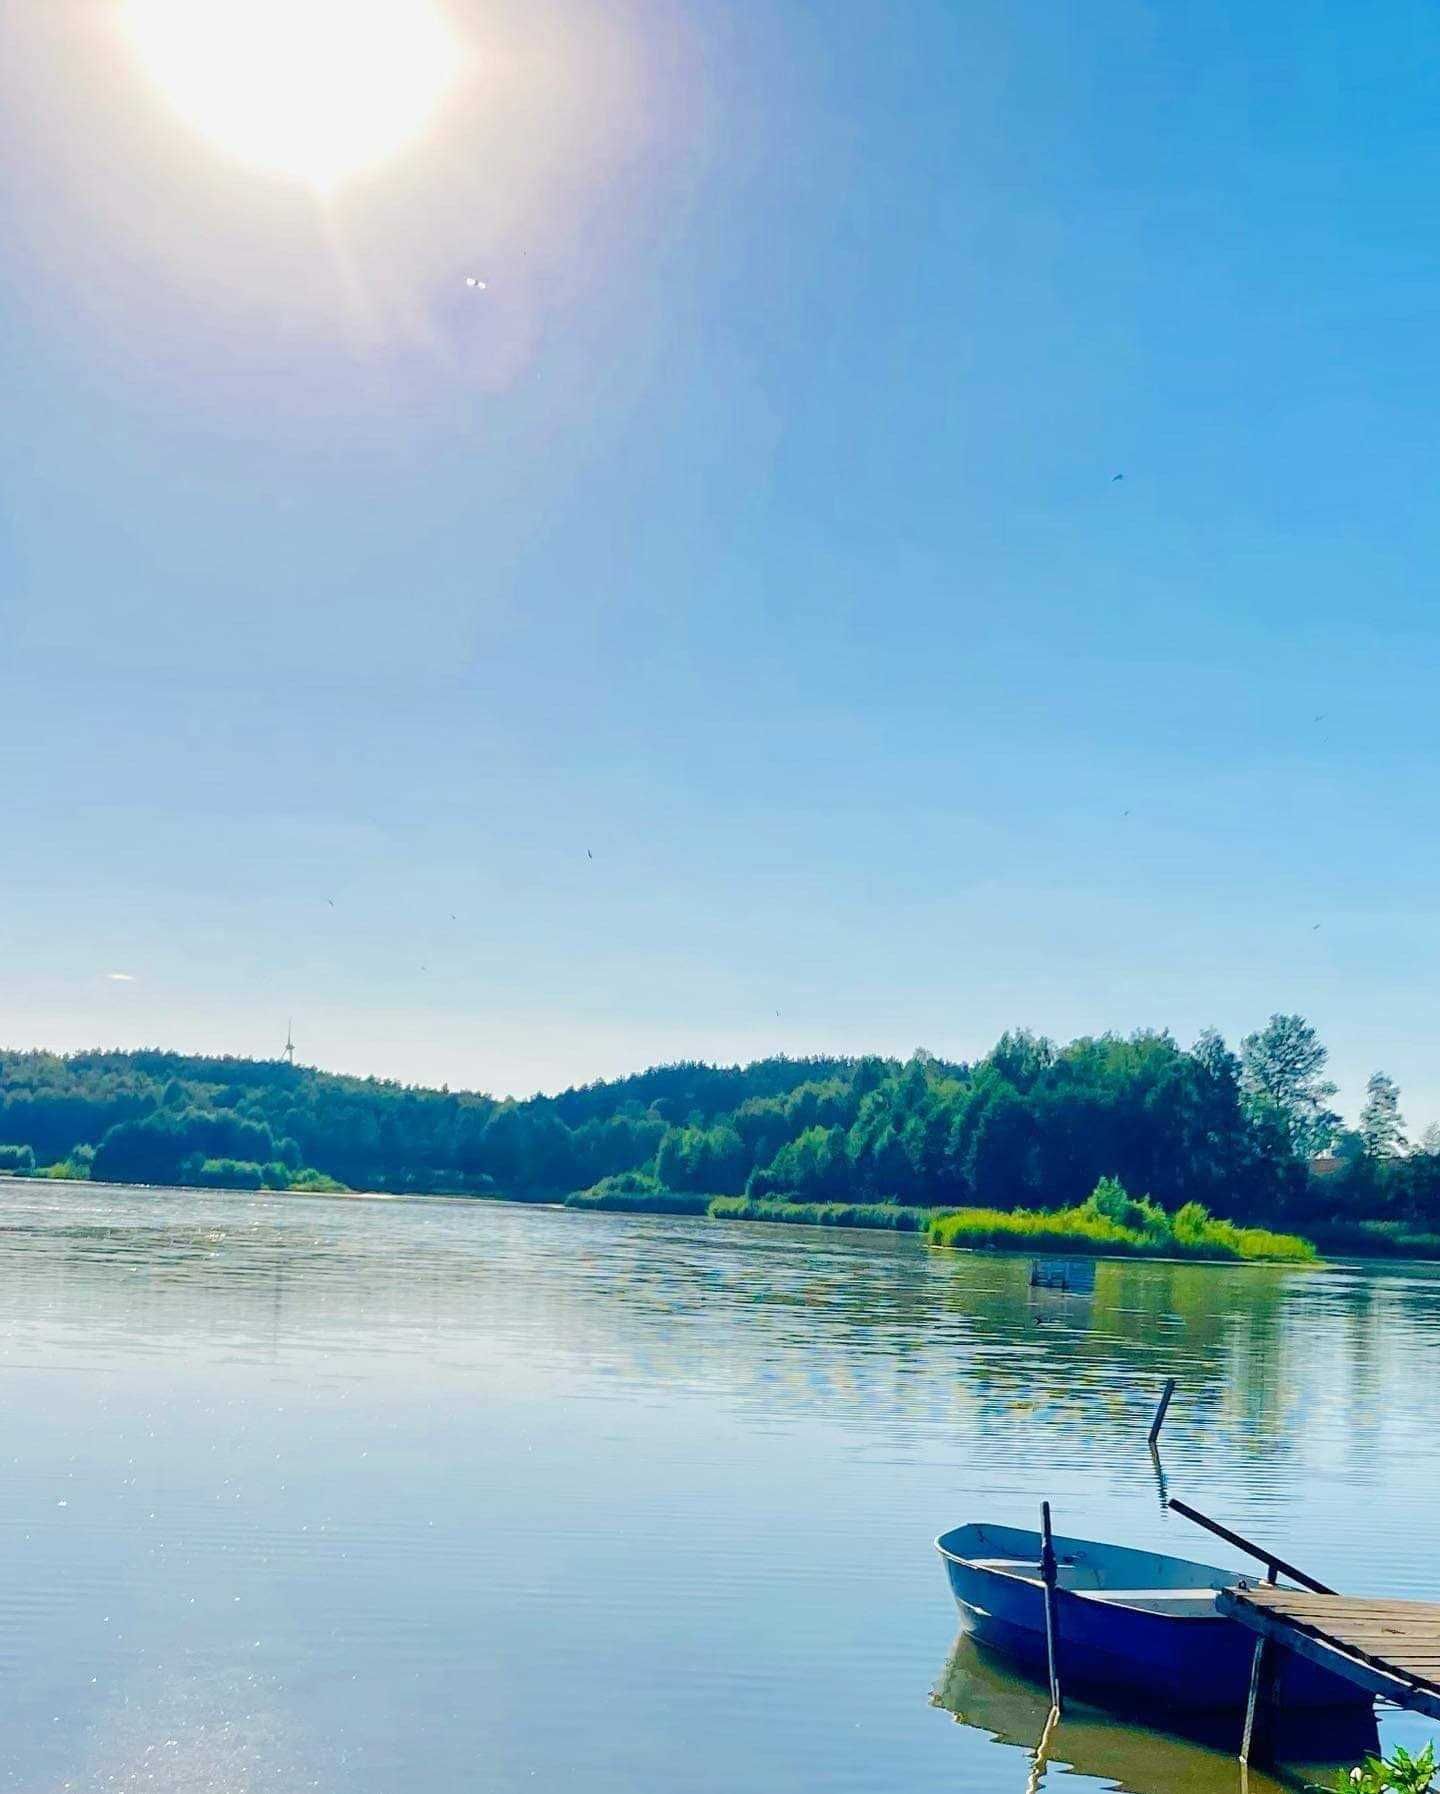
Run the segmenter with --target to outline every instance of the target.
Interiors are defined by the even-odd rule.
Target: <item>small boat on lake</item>
[[[1245,1707],[1255,1638],[1216,1608],[1220,1590],[1255,1583],[1241,1571],[1059,1534],[1053,1539],[1057,1568],[1056,1613],[1062,1686],[1147,1714],[1219,1712]],[[937,1539],[964,1631],[1034,1675],[1046,1675],[1045,1589],[1042,1581],[1040,1533],[985,1523],[960,1526]],[[1286,1649],[1276,1664],[1278,1703],[1285,1708],[1328,1709],[1369,1707],[1371,1697],[1356,1686]]]
[[[1067,1293],[1094,1293],[1096,1279],[1096,1260],[1092,1258],[1048,1258],[1031,1260],[1029,1282],[1032,1289],[1056,1290]]]

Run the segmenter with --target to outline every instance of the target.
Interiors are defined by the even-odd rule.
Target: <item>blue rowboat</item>
[[[1061,1686],[1144,1712],[1204,1713],[1242,1708],[1247,1701],[1254,1636],[1215,1610],[1218,1591],[1257,1580],[1239,1571],[1101,1542],[1055,1536],[1057,1567],[1056,1613]],[[1045,1607],[1038,1532],[971,1523],[944,1534],[937,1540],[965,1632],[1034,1675],[1046,1675]],[[1282,1709],[1368,1706],[1371,1699],[1356,1686],[1284,1650],[1277,1663],[1277,1696]]]

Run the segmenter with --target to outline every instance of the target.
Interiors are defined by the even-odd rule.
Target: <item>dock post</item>
[[[1248,1767],[1257,1748],[1263,1753],[1268,1747],[1274,1697],[1275,1648],[1269,1639],[1262,1635],[1257,1637],[1253,1654],[1243,1734],[1239,1759],[1242,1766]],[[1272,1584],[1278,1579],[1273,1563],[1267,1570],[1266,1581]]]
[[[1172,1376],[1166,1380],[1158,1406],[1149,1431],[1148,1441],[1151,1448],[1155,1447],[1178,1381]]]
[[[1045,1500],[1042,1504],[1042,1535],[1041,1572],[1044,1591],[1046,1638],[1050,1694],[1052,1712],[1058,1715],[1062,1710],[1062,1698],[1059,1671],[1058,1648],[1058,1620],[1056,1596],[1058,1573],[1053,1543],[1050,1504]]]

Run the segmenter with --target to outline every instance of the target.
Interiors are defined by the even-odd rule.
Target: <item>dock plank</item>
[[[1267,1583],[1224,1590],[1219,1599],[1221,1610],[1258,1633],[1403,1706],[1440,1718],[1440,1604],[1384,1598],[1321,1594]]]

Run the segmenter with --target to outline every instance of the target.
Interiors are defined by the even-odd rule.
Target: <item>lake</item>
[[[1026,1259],[931,1253],[912,1239],[445,1201],[324,1200],[0,1183],[0,1789],[208,1794],[379,1794],[580,1789],[602,1794],[1025,1789],[1044,1704],[1027,1687],[952,1649],[956,1618],[932,1538],[968,1516],[1032,1525],[1047,1495],[1059,1529],[1231,1562],[1226,1549],[1163,1509],[1145,1432],[1164,1377],[1181,1379],[1162,1442],[1168,1487],[1342,1588],[1440,1599],[1436,1517],[1440,1267],[1283,1269],[1102,1262],[1092,1295],[1030,1290]],[[1052,1789],[1235,1790],[1239,1771],[1227,1757],[1077,1717],[1046,1774]],[[1425,1721],[1387,1719],[1386,1742],[1423,1740]]]

